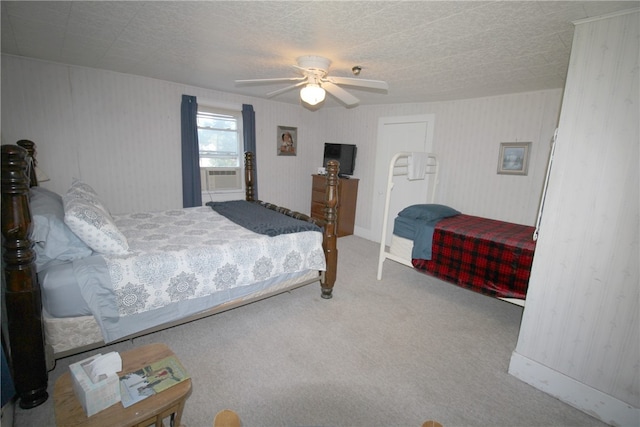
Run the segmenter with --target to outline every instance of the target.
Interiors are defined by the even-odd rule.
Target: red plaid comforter
[[[534,227],[526,226],[462,214],[441,220],[436,224],[433,239],[432,260],[413,259],[412,264],[417,269],[462,287],[495,297],[503,297],[525,299],[536,242],[532,239]]]

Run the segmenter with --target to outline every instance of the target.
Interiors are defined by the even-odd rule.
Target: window
[[[242,160],[241,156],[242,126],[242,116],[240,111],[226,110],[199,105],[197,117],[200,168],[201,172],[201,184],[203,192],[210,191],[242,190]]]

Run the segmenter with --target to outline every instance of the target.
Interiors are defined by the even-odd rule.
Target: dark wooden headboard
[[[7,351],[20,406],[25,409],[32,408],[41,404],[47,400],[47,363],[42,318],[41,292],[36,273],[34,244],[30,239],[32,228],[32,216],[29,204],[29,187],[38,185],[35,170],[35,143],[23,139],[15,145],[2,145],[1,170],[3,268],[4,272],[3,301],[7,319],[8,347]],[[323,228],[323,248],[325,253],[327,268],[320,278],[321,286],[321,296],[326,299],[331,298],[337,272],[337,257],[336,214],[338,195],[338,163],[334,160],[327,165],[327,185],[325,215],[323,222],[299,213],[254,199],[254,190],[256,182],[253,153],[246,152],[245,160],[246,200],[259,203],[290,216],[316,223]]]

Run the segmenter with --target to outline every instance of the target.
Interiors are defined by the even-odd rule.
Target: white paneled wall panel
[[[71,174],[79,174],[77,163],[69,164],[68,159],[76,156],[73,144],[76,122],[73,112],[70,91],[69,72],[67,68],[41,61],[25,61],[2,57],[2,144],[14,144],[21,139],[29,139],[38,142],[37,147],[38,155],[41,159],[39,166],[54,182],[61,181]],[[57,165],[66,165],[62,169]]]
[[[274,108],[272,103],[265,102],[264,105],[253,105],[256,112],[256,129],[258,165],[259,198],[306,214],[310,214],[311,192],[311,175],[317,171],[317,166],[321,165],[322,155],[318,148],[322,143],[318,135],[321,128],[314,114],[305,110],[298,106],[282,103],[276,103],[278,108]],[[297,128],[297,151],[296,156],[277,156],[277,149],[279,145],[277,131],[277,126],[289,126]]]
[[[152,210],[164,206],[175,206],[181,204],[180,168],[175,167],[176,159],[180,160],[180,127],[179,116],[181,97],[179,85],[169,85],[156,80],[79,68],[71,68],[71,74],[73,107],[78,124],[77,145],[78,161],[82,179],[91,184],[114,212],[125,212],[135,206],[134,210],[144,210],[148,205]]]
[[[252,104],[256,113],[256,122],[259,192],[259,198],[305,213],[309,213],[311,176],[322,162],[322,116],[294,105],[251,98],[121,73],[71,66],[2,55],[2,143],[14,143],[20,139],[32,139],[37,145],[40,166],[52,179],[43,186],[63,194],[74,176],[95,187],[113,213],[177,208],[182,206],[180,155],[180,106],[182,94],[194,95],[198,98],[240,106],[244,103]],[[298,154],[294,157],[276,156],[278,125],[298,127]]]
[[[576,27],[566,90],[560,120],[558,138],[545,210],[536,252],[516,355],[548,367],[548,375],[565,375],[584,385],[584,390],[594,389],[634,409],[622,411],[639,423],[640,403],[640,329],[639,303],[640,299],[639,243],[640,221],[638,161],[640,154],[639,114],[639,12],[580,23]],[[561,398],[581,402],[583,409],[599,414],[612,402],[588,402],[579,390],[549,390]],[[603,419],[612,424],[624,424],[624,413],[620,419]],[[549,376],[534,379],[539,383],[548,382]]]
[[[37,130],[32,138],[38,145],[43,169],[49,162],[56,165],[49,187],[63,192],[74,175],[96,186],[114,212],[169,208],[181,205],[179,154],[181,94],[188,94],[203,99],[236,104],[251,103],[256,112],[259,197],[305,213],[309,212],[311,176],[321,164],[324,141],[358,144],[355,176],[360,179],[355,228],[365,237],[379,238],[379,230],[371,231],[371,212],[378,118],[431,113],[435,115],[434,149],[441,159],[442,171],[438,201],[449,204],[467,213],[532,225],[535,219],[551,139],[556,123],[562,90],[555,90],[449,102],[367,106],[354,109],[328,108],[313,112],[295,105],[246,97],[113,72],[50,63],[3,55],[3,76],[12,79],[12,92],[3,91],[2,98],[21,111],[28,111],[36,120],[25,120],[26,114],[7,121],[7,109],[3,108],[3,139],[24,138],[30,126]],[[499,144],[506,141],[533,141],[528,176],[496,175]],[[298,127],[298,154],[294,157],[276,155],[278,125]]]
[[[359,193],[356,222],[361,234],[374,240],[379,239],[379,230],[371,230],[371,208],[373,197],[373,167],[365,168],[361,164],[374,165],[377,139],[376,123],[380,117],[388,117],[421,114],[435,114],[434,150],[439,157],[441,164],[440,180],[437,201],[454,207],[466,213],[524,224],[534,225],[553,133],[556,127],[562,90],[551,90],[538,92],[495,97],[433,103],[383,106],[363,106],[353,110],[327,109],[328,139],[358,144],[356,175],[361,178]],[[528,176],[497,175],[497,168],[500,142],[531,141],[532,145]]]

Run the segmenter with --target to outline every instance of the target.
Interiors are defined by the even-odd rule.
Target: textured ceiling
[[[237,87],[233,80],[298,76],[292,66],[301,55],[320,55],[331,59],[330,75],[350,76],[353,65],[362,66],[361,78],[387,81],[390,88],[387,94],[352,88],[347,89],[365,104],[420,102],[467,98],[564,87],[573,33],[572,21],[637,7],[640,2],[592,1],[495,1],[310,1],[197,1],[108,2],[104,1],[39,2],[1,2],[1,32],[3,53],[151,77],[206,88],[260,97],[286,84]],[[294,90],[274,97],[277,101],[298,103],[298,91]],[[325,106],[341,105],[328,96]]]

